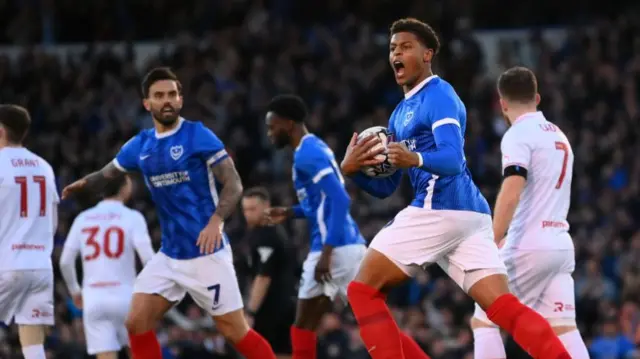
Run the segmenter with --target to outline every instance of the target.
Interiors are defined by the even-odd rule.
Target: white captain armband
[[[527,179],[527,176],[528,172],[526,168],[518,165],[510,165],[505,168],[503,172],[503,176],[504,178],[515,175],[523,177],[525,179]]]

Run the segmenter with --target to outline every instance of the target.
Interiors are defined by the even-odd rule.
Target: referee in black
[[[271,207],[269,194],[266,189],[259,187],[248,189],[243,195],[242,208],[247,224],[247,233],[245,238],[251,246],[251,254],[248,259],[250,272],[254,277],[249,294],[249,300],[246,306],[246,314],[250,324],[253,320],[253,328],[268,340],[279,359],[290,359],[292,352],[290,337],[290,328],[295,319],[296,275],[297,262],[295,252],[288,246],[286,231],[280,226],[267,226],[262,222],[265,210]]]

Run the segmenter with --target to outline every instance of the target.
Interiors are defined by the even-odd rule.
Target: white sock
[[[585,344],[578,330],[577,329],[570,332],[565,333],[559,336],[559,338],[564,345],[566,350],[568,351],[572,359],[589,359],[589,354]]]
[[[506,359],[506,354],[504,345],[499,328],[488,328],[477,328],[473,330],[474,342],[474,359]]]
[[[46,359],[45,351],[43,345],[29,345],[31,346],[22,347],[22,352],[25,358],[26,359]]]

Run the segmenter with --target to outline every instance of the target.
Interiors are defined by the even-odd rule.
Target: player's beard
[[[285,132],[281,132],[276,134],[273,138],[273,143],[276,148],[281,149],[289,145],[291,141],[289,137]]]
[[[164,106],[159,110],[153,111],[153,118],[164,126],[169,127],[174,125],[178,121],[180,114],[180,110],[170,106]],[[166,109],[171,109],[171,112],[165,112]]]

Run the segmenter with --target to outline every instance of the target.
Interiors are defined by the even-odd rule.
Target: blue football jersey
[[[189,259],[201,256],[200,251],[196,244],[199,234],[204,228],[215,211],[218,200],[219,185],[213,175],[211,168],[229,156],[220,139],[200,122],[192,122],[180,118],[178,126],[174,130],[163,133],[156,133],[155,128],[143,130],[124,145],[113,161],[114,165],[124,171],[132,171],[136,170],[141,172],[155,204],[162,232],[162,243],[160,251],[173,259]],[[228,239],[225,234],[223,246],[218,251],[228,245]]]
[[[310,251],[321,251],[326,241],[328,233],[327,225],[330,221],[332,214],[330,210],[331,193],[325,193],[319,184],[325,176],[335,176],[340,182],[340,188],[346,193],[344,186],[344,181],[332,151],[321,139],[311,134],[307,134],[302,139],[294,154],[292,174],[294,185],[300,205],[305,217],[309,223],[311,243]],[[343,228],[338,228],[338,238],[331,244],[336,247],[354,244],[364,244],[365,241],[351,215],[347,212],[345,219],[339,222],[343,224]]]
[[[403,141],[411,151],[425,153],[436,151],[436,142],[434,136],[434,130],[441,126],[455,126],[461,133],[463,145],[467,119],[465,106],[451,85],[435,75],[424,81],[406,94],[404,98],[398,105],[390,117],[389,124],[389,129],[394,135],[395,141]],[[463,159],[461,172],[451,176],[439,176],[429,172],[422,168],[411,168],[407,170],[414,190],[415,197],[410,205],[418,207],[440,210],[458,210],[471,211],[490,214],[490,208],[486,200],[473,181],[462,152]],[[455,150],[463,152],[463,147]]]

